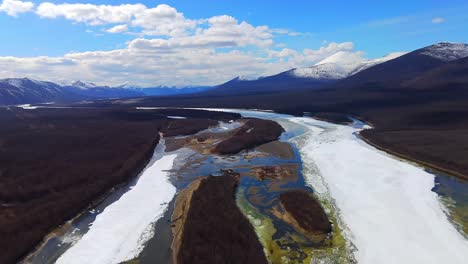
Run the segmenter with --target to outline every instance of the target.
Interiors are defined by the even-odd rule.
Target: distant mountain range
[[[454,106],[458,110],[463,104],[468,105],[468,98],[463,97],[468,94],[468,70],[466,64],[468,60],[468,44],[448,43],[439,43],[401,55],[366,63],[352,67],[340,67],[348,69],[338,78],[335,71],[315,71],[309,70],[307,77],[298,77],[292,74],[296,69],[257,80],[247,81],[237,78],[206,92],[181,97],[149,98],[140,100],[138,104],[144,106],[226,107],[235,108],[267,109],[296,114],[301,114],[305,112],[316,113],[352,113],[366,117],[374,122],[382,122],[381,127],[393,122],[398,124],[417,122],[417,118],[408,117],[408,121],[403,121],[403,114],[409,116],[411,112],[391,115],[385,111],[386,122],[381,121],[383,114],[379,114],[378,110],[405,105],[410,109],[420,104],[450,99],[451,101],[442,105],[441,109],[447,105],[454,105],[455,101],[464,103]],[[332,65],[331,59],[310,68],[335,69],[335,67],[324,68],[323,65]],[[299,84],[304,86],[299,90]],[[377,114],[381,118],[374,118]],[[325,80],[322,76],[328,76]]]
[[[165,87],[161,86],[157,87],[142,88],[125,85],[114,87],[104,86],[100,86],[93,83],[86,83],[81,81],[77,81],[67,84],[58,84],[51,82],[33,80],[28,78],[9,78],[0,80],[0,105],[9,105],[31,103],[60,102],[66,102],[101,99],[124,98],[151,96],[163,96],[195,93],[205,91],[212,87]]]
[[[157,87],[144,88],[134,87],[130,87],[126,88],[129,89],[133,91],[145,94],[147,96],[168,96],[173,95],[192,94],[202,92],[209,90],[214,88],[211,86],[196,86],[176,87],[159,86]]]
[[[13,104],[34,103],[58,101],[65,101],[84,100],[85,97],[71,92],[59,85],[51,82],[38,81],[26,78],[18,79],[20,78],[11,78],[0,80],[0,104]]]
[[[468,56],[468,45],[456,43],[440,43],[407,53],[393,53],[381,58],[369,60],[364,60],[357,54],[346,52],[339,52],[325,59],[310,67],[293,69],[274,75],[251,80],[239,77],[217,86],[182,87],[184,88],[162,86],[146,88],[135,87],[128,85],[123,85],[115,87],[104,86],[78,81],[69,84],[61,85],[55,83],[32,80],[27,78],[20,79],[16,78],[0,80],[0,104],[15,104],[49,102],[62,102],[86,100],[154,96],[166,96],[181,95],[187,97],[194,93],[197,97],[271,94],[278,93],[298,93],[321,89],[338,89],[356,87],[401,87],[401,84],[415,82],[413,79],[430,70]]]

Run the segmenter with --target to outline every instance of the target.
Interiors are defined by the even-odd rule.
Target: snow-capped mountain
[[[33,103],[55,101],[78,100],[82,99],[83,97],[77,94],[71,93],[63,89],[60,85],[50,82],[39,81],[26,78],[10,78],[6,79],[0,80],[0,104],[10,104]]]
[[[441,66],[448,63],[468,56],[468,45],[460,43],[450,43],[444,42],[422,48],[395,58],[360,71],[339,82],[339,86],[347,87],[366,84],[371,84],[375,88],[377,83],[379,86],[398,87],[400,83],[413,79],[416,76]]]
[[[95,84],[81,81],[74,81],[71,85],[63,86],[63,89],[68,91],[72,93],[79,94],[79,95],[91,98],[115,98],[136,97],[140,97],[146,95],[141,92],[118,86],[120,87],[99,86]]]
[[[0,105],[36,103],[72,101],[100,99],[140,97],[149,96],[165,96],[196,93],[208,90],[213,87],[204,86],[192,87],[193,86],[181,87],[169,87],[163,86],[143,88],[134,86],[127,84],[115,87],[104,86],[100,86],[93,83],[80,81],[63,81],[59,84],[51,82],[33,80],[26,78],[9,78],[0,80]]]
[[[309,89],[319,88],[350,76],[375,65],[394,59],[404,54],[403,52],[392,53],[384,57],[370,60],[364,59],[359,53],[343,52],[338,52],[333,55],[319,62],[312,67],[292,69],[275,75],[256,79],[248,79],[237,77],[225,83],[218,86],[213,90],[208,93],[213,94],[218,93],[227,94],[250,93],[257,93],[280,92],[292,90]]]
[[[405,54],[404,52],[398,52],[390,54],[380,58],[367,60],[362,58],[359,54],[341,51],[319,62],[312,67],[292,69],[290,73],[294,76],[301,78],[326,79],[336,80],[345,78],[373,66],[398,57]]]
[[[69,86],[73,86],[81,89],[87,89],[99,87],[97,85],[93,83],[89,83],[83,82],[79,80],[77,81],[76,81],[70,84]]]
[[[441,43],[435,44],[419,50],[419,54],[427,55],[440,60],[447,62],[456,60],[461,58],[468,57],[468,44],[460,43],[455,43],[443,42]]]

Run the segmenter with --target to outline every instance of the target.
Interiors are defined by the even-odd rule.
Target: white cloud
[[[100,25],[114,23],[125,23],[130,21],[134,17],[135,13],[143,12],[146,8],[143,4],[127,4],[115,6],[109,5],[78,4],[58,4],[58,5],[48,2],[44,2],[39,5],[36,11],[38,15],[44,18],[54,18],[63,17],[70,21],[85,23],[91,25]]]
[[[32,10],[34,6],[34,3],[30,2],[26,2],[14,0],[3,0],[3,1],[0,5],[0,12],[4,12],[9,15],[12,16],[16,16],[20,13],[23,13],[28,12]]]
[[[110,24],[125,24],[128,26],[142,28],[144,34],[151,35],[166,35],[173,36],[185,34],[187,30],[194,29],[198,22],[190,19],[186,19],[183,14],[179,12],[174,8],[165,4],[161,4],[153,8],[149,8],[142,4],[105,5],[83,4],[56,4],[48,2],[44,2],[39,5],[36,12],[40,17],[52,19],[62,17],[73,22],[84,23],[92,26]]]
[[[123,25],[117,25],[113,27],[106,30],[105,31],[109,33],[123,33],[128,31],[128,26],[125,24],[121,24]]]
[[[74,23],[83,23],[88,25],[86,32],[93,33],[98,36],[103,34],[97,32],[136,34],[138,37],[128,42],[124,48],[107,51],[93,51],[77,53],[70,53],[57,57],[32,57],[28,58],[0,57],[0,78],[15,76],[19,77],[28,76],[34,78],[55,81],[67,79],[80,79],[97,83],[112,85],[127,83],[144,86],[159,85],[218,84],[237,76],[267,76],[293,68],[310,66],[338,52],[346,52],[362,57],[362,53],[355,51],[353,43],[349,42],[339,43],[327,42],[317,49],[294,50],[289,48],[284,44],[276,44],[274,40],[277,35],[295,36],[301,33],[286,29],[271,28],[265,25],[256,26],[227,15],[193,19],[185,17],[183,13],[168,5],[162,4],[150,8],[142,4],[112,5],[72,4],[58,4],[43,2],[37,7],[36,14],[46,19],[64,18]]]
[[[158,85],[184,85],[219,84],[239,75],[246,76],[267,76],[299,66],[311,66],[324,58],[340,51],[352,52],[352,43],[331,43],[316,50],[308,49],[299,52],[295,50],[286,48],[278,51],[266,50],[268,54],[264,56],[250,51],[243,51],[235,49],[223,52],[217,52],[215,42],[204,42],[200,39],[188,37],[183,41],[160,39],[146,39],[140,38],[129,42],[127,48],[108,51],[98,51],[66,54],[61,57],[36,57],[30,58],[0,57],[0,78],[15,76],[19,77],[28,76],[34,78],[55,81],[67,79],[80,79],[97,83],[112,85],[127,83],[145,86]]]
[[[436,17],[434,18],[430,21],[434,24],[439,24],[445,22],[445,19],[441,17]]]
[[[141,12],[135,13],[135,18],[131,21],[131,25],[135,27],[140,27],[143,29],[143,33],[147,35],[156,35],[179,36],[186,35],[188,30],[193,30],[200,21],[185,18],[185,16],[174,8],[168,5],[162,4],[152,8],[146,9]]]

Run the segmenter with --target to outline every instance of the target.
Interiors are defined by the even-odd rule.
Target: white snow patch
[[[209,131],[215,133],[219,133],[233,130],[238,128],[242,126],[244,124],[240,122],[226,122],[218,121],[219,125],[210,129],[209,130]]]
[[[460,43],[454,43],[442,42],[444,43],[439,43],[425,48],[421,50],[421,54],[427,55],[447,62],[463,58],[468,56],[468,44]]]
[[[135,187],[127,192],[117,201],[107,207],[102,213],[98,215],[87,233],[59,258],[57,263],[76,264],[86,263],[91,264],[119,263],[135,258],[142,250],[144,245],[154,234],[158,230],[154,230],[153,224],[161,217],[175,194],[176,188],[168,182],[168,174],[167,170],[170,170],[177,155],[173,154],[164,156],[159,160],[151,162],[141,174]]]
[[[22,88],[23,84],[23,79],[9,79],[8,78],[7,83],[18,88]]]
[[[97,86],[96,84],[92,83],[83,82],[78,80],[74,82],[70,85],[80,89],[85,90],[92,88],[96,88]]]
[[[176,119],[187,119],[187,117],[179,116],[167,116],[167,118]]]
[[[165,107],[137,107],[134,109],[141,110],[150,110],[161,109],[165,109]]]
[[[324,79],[328,79],[332,80],[337,79],[342,79],[357,73],[368,68],[395,58],[405,54],[405,52],[395,52],[379,58],[373,59],[367,59],[363,58],[361,53],[340,51],[310,67],[304,68],[298,68],[291,71],[291,74],[296,77],[303,78]]]
[[[347,76],[349,70],[342,66],[335,63],[323,63],[325,64],[316,65],[311,67],[303,68],[299,68],[295,69],[291,72],[293,76],[301,78],[325,79],[341,79]]]
[[[17,105],[17,107],[28,110],[36,109],[39,107],[35,106],[31,106],[31,104],[20,104],[22,105]]]
[[[345,235],[357,248],[356,257],[359,263],[412,263],[465,263],[468,258],[468,242],[449,221],[436,194],[430,190],[434,187],[434,175],[427,173],[420,167],[397,159],[368,145],[354,135],[359,129],[327,123],[309,118],[289,118],[289,120],[310,128],[307,139],[299,146],[304,164],[316,167],[323,178],[346,226]],[[306,173],[305,177],[317,177]]]
[[[240,81],[253,81],[258,80],[263,78],[264,77],[260,77],[246,76],[238,76],[236,79]]]

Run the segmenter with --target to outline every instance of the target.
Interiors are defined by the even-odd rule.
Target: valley
[[[355,119],[352,125],[338,125],[310,118],[255,111],[246,111],[223,109],[210,116],[233,117],[209,128],[183,136],[165,136],[159,143],[150,162],[138,178],[114,192],[119,198],[111,198],[88,209],[83,216],[73,219],[59,232],[53,234],[49,242],[28,258],[31,263],[71,263],[75,262],[100,263],[154,263],[154,261],[172,263],[197,263],[228,258],[235,263],[249,263],[238,256],[250,256],[251,263],[271,262],[313,263],[322,261],[337,263],[364,262],[394,263],[393,261],[406,261],[413,255],[418,258],[437,247],[437,253],[426,259],[427,263],[438,263],[443,259],[456,263],[462,260],[468,246],[463,233],[468,223],[456,214],[446,215],[447,209],[462,212],[468,202],[458,192],[468,185],[462,182],[452,182],[448,176],[425,172],[422,168],[394,158],[368,145],[355,134],[368,126]],[[278,140],[227,155],[216,154],[214,146],[233,136],[252,120],[274,120],[284,129]],[[314,227],[322,226],[325,236],[312,235],[299,226],[316,209],[306,209],[307,204],[289,210],[287,195],[300,191],[297,195],[309,195],[313,200],[308,203],[314,208],[314,200],[319,202],[319,208],[323,208],[323,216],[313,216],[312,221],[327,219]],[[187,117],[187,113],[198,110],[159,109],[161,113]],[[418,244],[420,254],[415,254],[411,244]],[[449,249],[441,245],[447,240],[453,241]],[[450,204],[444,201],[452,197],[458,202]],[[405,237],[404,248],[399,246],[401,236]],[[430,232],[420,232],[427,225],[431,225]],[[226,250],[219,245],[226,243],[232,249]],[[98,246],[104,244],[107,251],[100,250]],[[245,241],[234,248],[235,241]],[[372,241],[382,241],[386,248]],[[139,112],[151,112],[157,109],[146,109]],[[385,232],[379,229],[382,224],[386,226]],[[217,254],[208,253],[215,247]],[[132,222],[140,224],[132,229]],[[304,203],[308,199],[298,198]],[[241,232],[244,236],[236,238]]]
[[[0,128],[0,246],[2,263],[202,263],[218,263],[228,260],[233,263],[417,263],[463,263],[467,251],[468,168],[466,164],[468,120],[467,60],[468,48],[466,44],[440,43],[414,51],[356,63],[346,54],[336,54],[312,66],[253,80],[238,78],[215,87],[190,89],[195,93],[144,97],[136,88],[98,86],[91,83],[76,82],[69,86],[27,79],[7,79],[0,81],[0,121],[8,125]]]
[[[468,259],[468,33],[468,4],[466,0],[425,1],[293,1],[194,1],[0,0],[0,264],[466,264]]]

